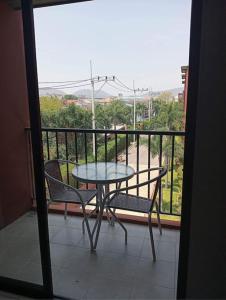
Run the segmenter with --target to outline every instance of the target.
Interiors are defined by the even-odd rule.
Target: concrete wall
[[[203,0],[201,52],[201,59],[197,99],[192,99],[188,97],[188,101],[197,101],[197,112],[195,138],[195,145],[193,179],[192,194],[192,199],[185,199],[191,202],[191,215],[189,256],[186,289],[186,298],[190,298],[194,299],[203,298],[207,299],[226,298],[225,290],[226,284],[225,269],[226,213],[226,174],[225,170],[226,162],[226,51],[226,1],[222,0],[217,1],[207,0]],[[195,118],[191,114],[189,118]]]
[[[28,105],[26,81],[25,64],[23,45],[23,36],[21,15],[19,11],[15,11],[6,4],[6,1],[1,1],[0,4],[0,92],[0,130],[1,134],[0,161],[1,170],[0,191],[0,228],[8,224],[25,212],[31,207],[31,192],[29,176],[28,152],[27,143],[27,139],[24,128],[29,126],[28,111]]]

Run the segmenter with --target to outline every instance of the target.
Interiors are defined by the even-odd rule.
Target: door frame
[[[33,6],[32,0],[21,0],[22,6],[22,11],[24,38],[25,57],[26,65],[30,121],[34,169],[36,200],[37,198],[37,209],[40,245],[43,280],[43,286],[10,278],[0,277],[0,288],[3,290],[28,296],[38,298],[53,298],[53,293],[52,276],[49,241],[47,208],[45,190],[44,165],[40,116],[39,97],[36,54],[34,26]],[[186,117],[185,151],[184,162],[184,173],[182,203],[181,233],[180,242],[179,264],[177,292],[177,299],[186,299],[186,289],[188,266],[189,252],[190,226],[192,198],[193,168],[195,145],[196,114],[197,106],[200,57],[200,47],[202,35],[202,14],[203,0],[192,0],[192,6],[190,40],[189,69],[188,101]],[[68,1],[68,3],[82,2],[81,1]]]
[[[179,259],[177,289],[177,299],[186,299],[187,291],[187,280],[189,256],[190,238],[190,232],[191,212],[192,202],[194,159],[195,149],[196,127],[197,103],[199,88],[200,51],[202,35],[202,22],[203,0],[192,0],[190,35],[189,65],[188,99],[186,115],[185,143],[184,158],[183,184],[182,201],[181,226],[180,233]]]
[[[21,0],[21,7],[23,27],[24,43],[25,61],[27,85],[28,101],[31,133],[34,175],[38,225],[39,237],[39,242],[41,258],[42,275],[43,283],[42,285],[6,277],[0,275],[0,289],[8,292],[36,298],[52,298],[53,296],[52,276],[51,265],[49,240],[48,223],[47,207],[45,189],[44,166],[41,131],[38,82],[36,57],[34,28],[33,9],[32,0]]]

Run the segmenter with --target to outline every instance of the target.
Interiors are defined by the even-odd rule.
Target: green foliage
[[[145,114],[148,108],[146,104],[145,103],[137,102],[136,105],[136,111],[137,119],[141,118],[140,119],[142,120],[143,118],[144,120]]]
[[[98,125],[103,126],[103,119],[106,124],[105,128],[109,127],[110,129],[112,124],[115,130],[116,126],[120,124],[127,124],[127,125],[131,124],[132,120],[132,112],[130,107],[125,104],[122,100],[115,100],[110,103],[110,104],[103,107],[102,106],[102,110],[100,110],[100,114],[98,116],[98,110],[97,113],[97,117],[96,115],[97,120],[97,127],[99,127]],[[102,125],[100,120],[100,119],[102,119]]]
[[[99,104],[98,103],[95,107],[96,117],[96,127],[100,129],[111,129],[111,122],[110,111],[107,106]]]
[[[174,170],[173,189],[172,201],[173,205],[173,213],[178,214],[182,213],[181,212],[181,208],[182,192],[182,177],[180,180],[179,177],[180,177],[179,172],[175,171]],[[162,179],[162,204],[162,208],[163,212],[169,213],[170,211],[170,187],[166,187],[166,177]],[[169,176],[171,177],[171,172],[169,172]]]
[[[181,103],[175,102],[163,102],[158,99],[156,99],[153,103],[153,115],[150,121],[145,121],[144,124],[144,129],[151,130],[159,130],[163,128],[166,130],[170,130],[175,131],[183,130],[183,106]]]
[[[41,97],[40,100],[41,119],[41,120],[43,128],[44,127],[55,127],[56,120],[60,111],[62,110],[63,106],[63,104],[61,100],[56,97]]]
[[[107,161],[112,161],[116,156],[116,149],[115,140],[109,140],[107,144]],[[126,149],[126,136],[122,134],[118,134],[117,137],[117,155]],[[105,146],[103,143],[98,149],[98,161],[105,161]],[[132,136],[129,135],[128,138],[128,143],[129,145],[132,141]]]
[[[57,127],[62,128],[91,128],[92,124],[92,113],[76,105],[72,104],[70,105],[65,107],[61,110],[59,112],[57,116],[57,120],[56,121]]]
[[[41,122],[43,127],[62,128],[91,128],[92,113],[76,105],[72,104],[68,106],[63,106],[63,102],[57,98],[51,97],[40,97]]]

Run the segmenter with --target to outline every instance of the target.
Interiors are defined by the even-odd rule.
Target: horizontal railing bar
[[[101,129],[91,129],[73,128],[42,128],[43,133],[44,132],[48,131],[49,132],[69,132],[88,133],[97,133],[122,134],[130,134],[149,135],[155,135],[174,136],[185,136],[185,131],[168,131],[148,130],[121,130]],[[31,128],[25,128],[25,130],[29,130]]]

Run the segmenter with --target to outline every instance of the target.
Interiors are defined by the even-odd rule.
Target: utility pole
[[[95,83],[106,82],[111,81],[115,81],[115,76],[99,76],[93,77],[93,67],[91,59],[90,62],[90,72],[91,90],[91,100],[92,118],[92,129],[95,130],[96,128],[96,123],[95,106]],[[96,154],[95,151],[95,135],[93,132],[93,154],[94,158]]]
[[[94,96],[95,90],[94,92],[94,88],[93,71],[92,62],[90,59],[90,67],[91,89],[91,101],[92,117],[92,129],[94,130],[96,126],[95,125],[95,109]],[[93,132],[93,155],[95,158],[95,135]]]
[[[135,86],[135,82],[133,79],[133,86],[134,98],[134,102],[133,100],[134,104],[133,102],[134,106],[133,104],[134,108],[134,121],[133,119],[134,127],[133,125],[134,128],[132,129],[136,130],[136,91]],[[135,140],[135,134],[134,136],[134,142]]]
[[[92,129],[95,129],[95,110],[94,95],[94,84],[93,73],[92,62],[90,59],[90,65],[91,85],[92,89],[91,90],[91,97],[92,103],[91,101],[92,113]]]
[[[142,88],[135,89],[135,82],[133,79],[133,84],[134,100],[133,102],[134,106],[134,116],[133,120],[134,118],[133,123],[134,123],[133,126],[134,124],[133,128],[135,132],[136,128],[136,93],[139,92],[143,92],[148,91],[148,89]],[[134,136],[134,143],[135,141],[135,134]]]

